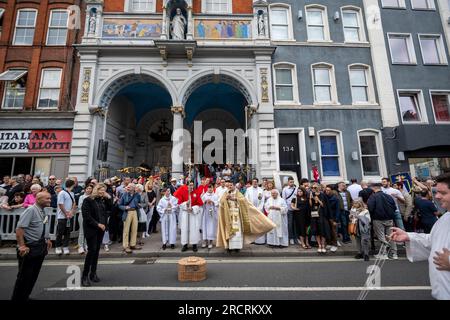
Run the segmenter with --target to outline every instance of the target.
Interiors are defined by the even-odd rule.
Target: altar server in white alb
[[[408,260],[412,262],[428,260],[429,264],[429,272],[430,282],[432,289],[432,295],[435,299],[444,300],[450,300],[450,173],[446,173],[434,179],[437,183],[437,192],[435,198],[447,212],[442,216],[438,220],[433,226],[429,234],[408,233],[398,228],[394,228],[391,236],[393,241],[402,242],[406,242],[406,249]]]
[[[228,191],[227,185],[226,187],[227,181],[226,183],[225,179],[221,179],[220,182],[220,186],[216,188],[215,192],[220,202],[221,197]]]
[[[207,192],[202,195],[203,208],[202,225],[202,233],[203,241],[202,248],[208,247],[210,250],[213,246],[213,242],[217,236],[217,226],[218,220],[217,216],[218,212],[219,198],[214,192],[213,185],[209,185]]]
[[[266,212],[268,212],[268,218],[271,219],[276,226],[277,227],[267,233],[267,244],[274,246],[283,247],[287,247],[289,242],[288,235],[288,230],[287,207],[286,202],[280,195],[278,190],[274,189],[271,192],[271,198],[266,202],[265,207]]]
[[[182,253],[188,250],[188,244],[192,245],[193,252],[199,251],[197,246],[201,239],[200,233],[201,225],[200,215],[201,215],[203,203],[202,204],[201,198],[194,190],[194,184],[191,180],[187,188],[180,188],[173,194],[177,197],[179,206],[179,221],[181,232]]]
[[[245,196],[247,200],[251,203],[261,212],[263,212],[264,208],[264,193],[263,189],[258,186],[258,180],[259,179],[255,178],[252,181],[252,186],[246,190]],[[265,244],[266,240],[266,234],[255,240],[255,244]]]
[[[164,188],[162,191],[164,195],[160,200],[157,206],[157,211],[160,215],[161,227],[162,242],[163,244],[162,248],[164,251],[169,243],[172,250],[175,248],[177,234],[177,218],[176,216],[178,208],[178,199],[171,195],[171,190],[168,188]]]

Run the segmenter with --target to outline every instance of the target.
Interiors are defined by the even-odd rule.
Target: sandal
[[[303,244],[300,246],[304,249],[308,249],[308,247],[304,244]]]

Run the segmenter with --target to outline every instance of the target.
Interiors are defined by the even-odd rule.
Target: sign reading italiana
[[[69,153],[72,139],[72,130],[0,130],[0,153]]]

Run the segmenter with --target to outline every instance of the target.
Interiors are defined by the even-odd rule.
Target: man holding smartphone
[[[28,300],[39,274],[43,262],[48,252],[51,248],[52,244],[49,238],[48,217],[43,209],[51,206],[51,195],[47,192],[39,192],[36,197],[36,203],[25,210],[20,217],[16,230],[17,246],[17,255],[19,266],[19,270],[12,297],[13,301]]]

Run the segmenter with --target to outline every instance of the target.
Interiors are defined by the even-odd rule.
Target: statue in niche
[[[264,13],[261,11],[259,11],[258,18],[258,35],[261,36],[265,36],[266,32],[265,30],[265,26]]]
[[[185,38],[185,30],[187,23],[186,19],[182,14],[181,8],[177,8],[176,10],[176,14],[173,18],[171,22],[171,33],[172,39],[179,40],[184,40]]]
[[[95,34],[96,30],[96,24],[97,16],[95,11],[93,10],[91,10],[89,20],[89,26],[88,33]]]

